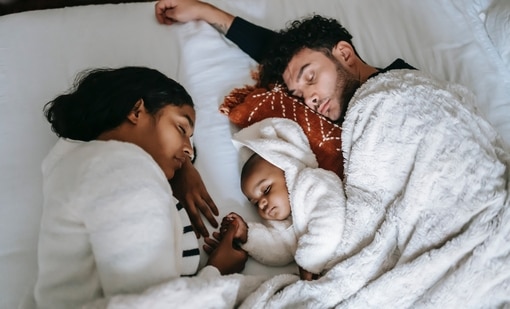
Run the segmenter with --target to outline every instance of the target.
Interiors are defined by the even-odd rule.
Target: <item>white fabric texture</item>
[[[170,186],[163,172],[151,156],[134,144],[112,141],[99,141],[83,142],[60,139],[43,162],[44,192],[45,197],[39,244],[39,275],[35,289],[35,300],[38,308],[75,308],[96,298],[118,294],[140,292],[150,287],[181,275],[182,248],[181,241],[183,234],[182,224]]]
[[[117,295],[111,298],[98,300],[83,306],[83,309],[113,309],[144,308],[157,309],[180,308],[203,308],[214,309],[233,308],[239,305],[249,293],[253,292],[268,277],[262,276],[245,276],[238,274],[225,276],[221,276],[218,270],[210,265],[201,270],[199,274],[195,277],[189,278],[181,278],[174,280],[155,286],[140,294],[124,295]]]
[[[344,227],[345,198],[341,180],[335,173],[319,168],[315,156],[310,148],[307,138],[300,126],[292,120],[280,118],[268,118],[245,128],[233,135],[233,141],[239,148],[246,147],[279,168],[284,171],[291,209],[291,218],[286,222],[275,222],[271,220],[266,221],[266,225],[259,223],[249,224],[248,239],[243,248],[257,260],[272,265],[284,265],[290,262],[289,257],[293,256],[299,266],[312,273],[319,274],[325,270],[329,261],[334,259],[338,245],[341,241]]]
[[[259,285],[260,281],[242,290],[244,294],[235,296],[240,308],[497,308],[510,305],[510,245],[509,154],[503,151],[501,139],[495,131],[477,112],[472,94],[460,85],[439,82],[418,71],[400,70],[381,74],[365,83],[356,93],[350,104],[343,127],[343,147],[346,160],[345,171],[346,205],[345,226],[335,265],[319,279],[314,281],[303,281],[294,275],[277,275]],[[208,284],[202,281],[187,281],[183,283],[172,282],[157,287],[153,293],[123,297],[123,308],[134,308],[143,299],[154,303],[172,301],[176,283],[187,288],[183,292],[208,293],[200,288]],[[234,286],[249,278],[241,277],[213,278],[213,286],[225,287],[225,280],[235,279]],[[232,308],[233,295],[229,293],[223,296],[224,308]],[[214,303],[222,303],[217,298]]]
[[[345,161],[347,208],[342,250],[337,264],[319,280],[311,282],[297,281],[277,293],[268,294],[263,286],[243,303],[243,308],[331,308],[494,308],[510,304],[510,249],[509,154],[503,151],[501,140],[495,131],[476,111],[473,95],[461,86],[439,82],[418,71],[399,70],[382,74],[367,81],[356,93],[350,104],[343,126],[342,138]],[[274,277],[271,286],[281,286],[280,278]]]
[[[127,65],[143,65],[157,69],[181,82],[189,91],[195,101],[197,119],[194,139],[198,152],[196,165],[222,216],[234,210],[254,222],[258,217],[239,190],[239,165],[237,153],[231,142],[231,133],[237,131],[217,109],[224,96],[234,88],[251,83],[250,70],[256,68],[256,64],[210,26],[201,22],[170,26],[159,25],[154,16],[154,2],[121,4],[93,5],[20,13],[0,17],[0,163],[0,291],[0,309],[15,308],[24,294],[30,293],[37,273],[37,242],[42,209],[42,178],[39,165],[57,140],[42,115],[42,106],[70,86],[77,73],[93,67],[117,67]],[[215,4],[249,20],[272,29],[281,29],[288,20],[316,13],[338,18],[353,35],[356,48],[365,61],[382,68],[398,57],[421,70],[439,78],[463,84],[475,93],[478,106],[506,141],[510,141],[510,72],[493,44],[481,14],[490,4],[491,0],[457,1],[431,0],[420,1],[398,0],[381,1],[377,0],[210,0]],[[266,267],[250,259],[244,273],[257,274],[274,274],[293,271],[294,267]]]
[[[510,1],[504,0],[493,0],[491,5],[485,10],[485,26],[490,38],[508,69],[510,70]]]

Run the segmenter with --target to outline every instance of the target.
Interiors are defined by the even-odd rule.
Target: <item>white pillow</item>
[[[510,1],[506,0],[494,0],[492,4],[487,9],[485,12],[485,26],[490,38],[508,69],[510,69]]]

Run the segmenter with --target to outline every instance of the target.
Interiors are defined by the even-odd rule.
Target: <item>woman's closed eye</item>
[[[187,126],[183,125],[178,125],[179,130],[183,136],[188,136],[189,130]],[[192,135],[192,133],[190,136],[191,139]]]

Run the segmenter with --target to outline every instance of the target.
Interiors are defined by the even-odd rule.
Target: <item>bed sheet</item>
[[[196,104],[197,118],[195,141],[198,151],[197,166],[213,198],[221,209],[221,216],[234,209],[253,221],[258,218],[239,190],[239,160],[230,140],[231,133],[236,130],[217,109],[223,98],[233,88],[251,83],[250,72],[257,64],[203,21],[169,27],[158,25],[153,15],[153,3],[130,3],[126,4],[97,5],[21,13],[0,17],[0,152],[2,173],[0,177],[0,308],[13,308],[30,288],[36,273],[36,247],[42,201],[40,163],[56,139],[42,115],[43,104],[72,85],[74,76],[83,69],[104,66],[142,65],[156,68],[179,81],[189,90]],[[399,57],[421,70],[441,78],[463,84],[474,91],[480,103],[479,107],[496,127],[506,141],[510,141],[510,71],[501,54],[488,35],[485,20],[479,16],[490,6],[490,0],[467,2],[459,0],[448,2],[437,0],[414,1],[342,0],[212,0],[211,2],[249,20],[274,29],[282,28],[287,20],[317,13],[338,18],[352,32],[357,50],[368,63],[382,67]],[[271,273],[286,272],[293,268],[269,268],[250,261],[246,273]]]

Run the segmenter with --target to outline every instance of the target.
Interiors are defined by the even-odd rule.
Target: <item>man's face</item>
[[[327,56],[322,52],[305,48],[299,52],[292,58],[283,74],[283,79],[291,94],[304,99],[305,104],[317,112],[333,121],[338,121],[342,115],[343,109],[348,103],[354,94],[360,83],[352,74],[348,72],[336,58]]]

